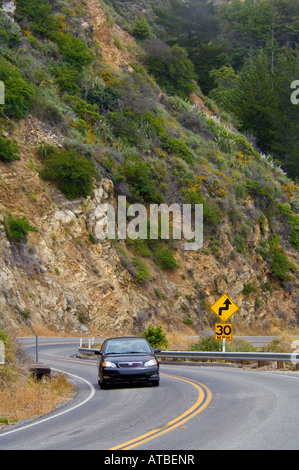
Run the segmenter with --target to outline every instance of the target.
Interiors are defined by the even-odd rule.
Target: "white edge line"
[[[0,433],[0,438],[9,434],[24,430],[34,426],[45,422],[63,415],[74,410],[79,407],[83,405],[91,399],[94,395],[96,391],[93,385],[89,382],[81,377],[69,373],[61,370],[52,368],[54,371],[62,373],[75,378],[82,381],[87,384],[90,388],[90,393],[88,397],[83,401],[73,407],[61,412],[54,415],[21,427],[2,433]]]

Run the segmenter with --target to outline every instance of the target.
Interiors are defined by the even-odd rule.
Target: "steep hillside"
[[[298,327],[299,317],[298,269],[299,188],[281,168],[237,130],[235,120],[203,95],[194,79],[192,64],[183,49],[170,47],[152,32],[141,38],[147,27],[136,22],[135,9],[129,15],[112,5],[124,3],[128,12],[130,2],[74,1],[20,0],[16,9],[13,1],[3,1],[0,16],[0,78],[5,84],[5,104],[0,106],[0,303],[0,320],[24,332],[52,332],[89,334],[140,333],[150,324],[161,324],[169,331],[178,331],[188,334],[211,327],[216,318],[209,307],[225,291],[241,308],[232,320],[237,332],[269,332],[274,329]],[[184,240],[101,240],[98,235],[109,204],[117,207],[118,196],[126,196],[128,205],[137,202],[148,207],[152,203],[204,204],[204,242],[201,250],[185,251]],[[165,66],[164,83],[154,72]],[[161,63],[162,49],[166,61]]]

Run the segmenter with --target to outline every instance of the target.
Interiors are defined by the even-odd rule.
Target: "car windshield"
[[[140,353],[147,353],[151,352],[150,348],[146,340],[140,339],[112,339],[107,341],[105,349],[105,353],[114,354],[119,354]]]

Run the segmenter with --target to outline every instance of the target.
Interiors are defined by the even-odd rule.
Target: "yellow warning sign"
[[[223,294],[211,307],[212,311],[224,322],[225,322],[235,313],[236,313],[239,308],[229,297],[227,294]]]
[[[230,323],[216,323],[214,324],[215,328],[215,332],[214,339],[217,341],[221,341],[224,339],[227,341],[232,341],[232,324]]]

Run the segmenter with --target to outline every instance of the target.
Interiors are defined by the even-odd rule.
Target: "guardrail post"
[[[258,360],[258,367],[262,367],[266,365],[266,361],[262,360]]]

